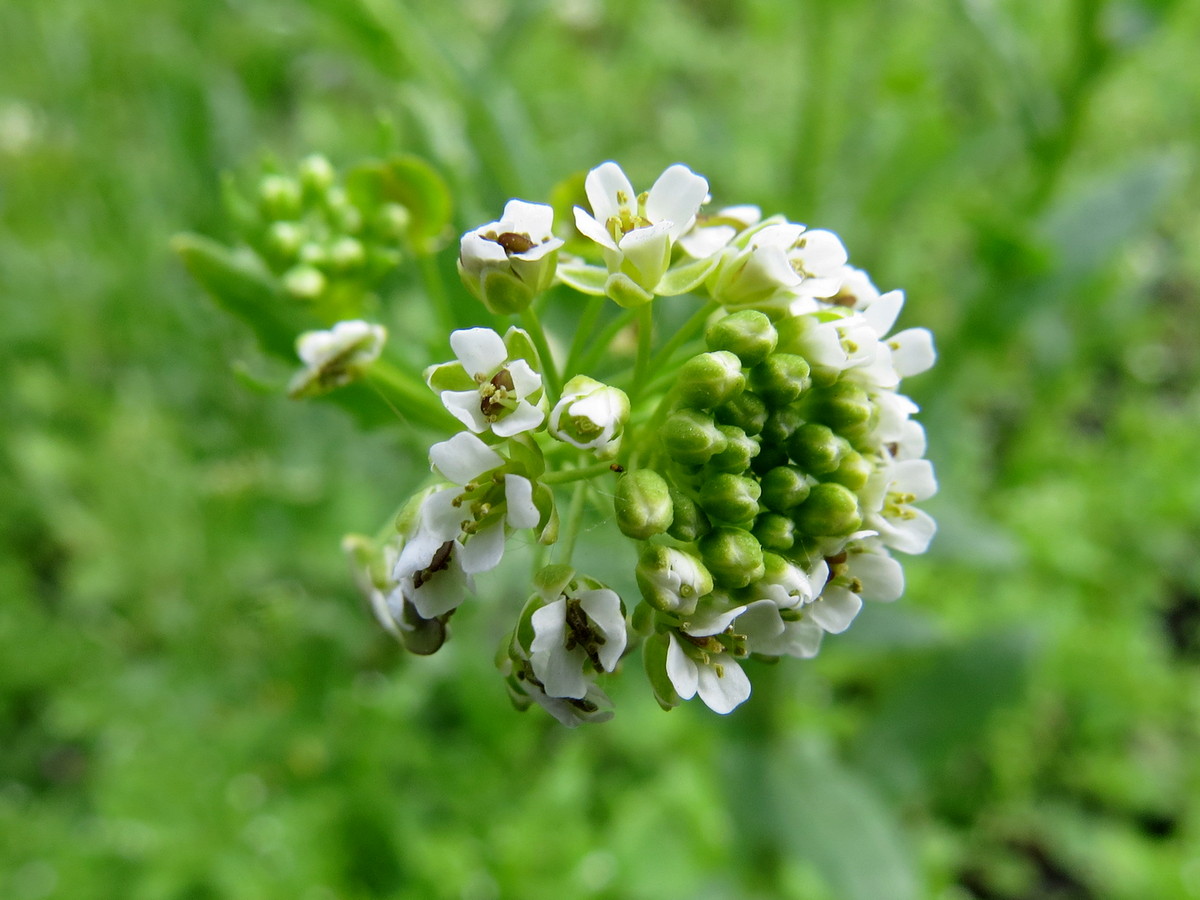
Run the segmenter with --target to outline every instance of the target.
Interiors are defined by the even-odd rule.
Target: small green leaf
[[[660,281],[656,288],[656,293],[663,296],[674,296],[692,291],[701,285],[721,260],[721,256],[717,254],[711,257],[693,261],[689,263],[669,269]]]
[[[560,281],[573,289],[592,296],[605,296],[605,287],[608,277],[607,269],[582,263],[559,263],[556,274]]]

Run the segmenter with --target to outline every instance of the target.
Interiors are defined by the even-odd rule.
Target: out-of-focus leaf
[[[916,792],[934,783],[952,754],[976,741],[984,733],[994,712],[1018,699],[1026,682],[1033,653],[1032,635],[1024,630],[982,636],[915,657],[911,668],[894,673],[892,680],[883,686],[877,713],[858,739],[858,755],[865,770],[873,773],[883,785],[900,795]]]
[[[300,317],[289,305],[273,280],[249,254],[239,254],[205,237],[192,234],[179,234],[170,243],[192,276],[208,291],[221,307],[251,327],[264,352],[290,360],[295,360],[295,336],[305,329]]]
[[[347,189],[352,199],[359,204],[377,206],[387,203],[395,203],[404,207],[410,215],[409,232],[413,246],[419,252],[431,252],[436,249],[446,232],[452,213],[452,203],[450,191],[444,179],[431,165],[419,157],[411,155],[397,155],[386,161],[373,161],[360,164],[347,175]]]
[[[741,744],[731,765],[731,807],[738,819],[736,832],[745,846],[739,855],[749,861],[792,858],[804,861],[822,878],[831,895],[846,900],[915,900],[918,896],[918,877],[913,850],[906,845],[901,826],[879,793],[869,782],[837,760],[826,747],[807,741],[780,749],[762,744]]]

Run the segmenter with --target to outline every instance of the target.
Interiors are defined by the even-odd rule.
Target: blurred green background
[[[1200,332],[1199,5],[1167,0],[968,0],[938,4],[763,0],[521,2],[18,0],[0,5],[0,702],[0,896],[7,898],[803,898],[809,900],[1200,898],[1200,375],[1195,343]],[[251,184],[263,153],[288,164],[317,149],[342,165],[402,148],[429,158],[455,187],[457,229],[494,220],[507,197],[543,198],[557,179],[615,157],[640,185],[677,160],[708,176],[717,202],[750,202],[841,234],[854,262],[910,298],[901,324],[933,328],[941,362],[907,387],[921,406],[943,492],[930,506],[942,529],[928,556],[908,561],[909,592],[896,606],[870,608],[815,661],[753,667],[754,696],[727,719],[694,704],[662,714],[633,666],[615,689],[618,716],[607,725],[567,732],[541,713],[515,714],[491,662],[500,597],[463,608],[452,643],[432,659],[406,657],[375,624],[355,590],[338,546],[342,533],[374,529],[423,476],[424,456],[403,433],[361,433],[334,407],[253,393],[230,369],[255,354],[243,328],[222,316],[169,253],[169,236],[185,228],[227,239],[218,175],[230,169]],[[388,323],[396,335],[429,322],[416,281],[402,281]],[[462,293],[460,322],[487,321]]]

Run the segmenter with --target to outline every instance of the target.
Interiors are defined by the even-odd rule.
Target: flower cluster
[[[513,199],[498,220],[462,235],[458,266],[466,290],[496,316],[520,315],[523,327],[467,328],[448,335],[455,359],[427,367],[422,380],[460,430],[429,449],[431,480],[405,507],[393,530],[377,543],[351,542],[366,592],[383,625],[415,653],[433,653],[447,639],[449,618],[476,590],[477,579],[498,565],[514,535],[538,549],[530,593],[498,658],[512,698],[520,708],[538,704],[567,726],[613,715],[601,683],[638,648],[654,698],[666,709],[697,696],[716,713],[729,713],[752,692],[748,660],[815,656],[825,635],[845,631],[867,600],[894,601],[904,590],[903,569],[893,553],[922,554],[934,536],[935,522],[917,505],[937,490],[915,404],[898,391],[902,379],[928,370],[936,358],[928,330],[894,328],[905,298],[897,291],[882,293],[855,267],[838,237],[743,205],[708,211],[709,184],[682,164],[671,166],[641,194],[618,166],[607,161],[589,173],[571,222],[556,221],[552,207]],[[343,383],[378,354],[383,335],[364,322],[343,323],[330,332],[305,336],[300,348],[307,366],[294,392]],[[588,295],[570,353],[556,352],[537,313],[572,291]],[[614,541],[628,541],[625,595],[587,574],[587,536],[610,558]],[[656,300],[665,297],[689,318],[660,342],[654,333]],[[587,516],[604,503],[611,512]]]

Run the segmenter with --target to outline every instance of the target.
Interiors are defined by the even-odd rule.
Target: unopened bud
[[[307,300],[313,300],[320,296],[324,291],[326,284],[325,276],[317,269],[309,265],[301,265],[291,269],[283,277],[283,285],[288,294],[298,299]]]
[[[795,540],[795,524],[791,518],[774,512],[762,513],[756,520],[753,529],[753,534],[764,549],[780,553],[786,552],[794,546]]]
[[[665,450],[672,459],[685,465],[701,465],[726,447],[727,439],[718,429],[711,415],[693,409],[682,409],[674,412],[667,418],[662,430],[661,437]]]
[[[712,529],[709,521],[697,503],[689,496],[672,486],[670,494],[673,506],[673,520],[667,532],[669,536],[685,543],[693,542]]]
[[[658,545],[648,545],[642,553],[635,570],[638,586],[647,602],[658,610],[679,615],[688,615],[695,611],[698,599],[713,590],[713,577],[698,558],[682,551]]]
[[[860,491],[866,484],[873,470],[872,466],[862,455],[855,451],[850,451],[844,455],[835,471],[830,475],[828,479],[843,485],[853,491]]]
[[[745,472],[750,466],[752,460],[760,451],[759,443],[745,434],[738,426],[719,425],[718,429],[726,436],[727,442],[725,449],[714,455],[709,461],[709,465],[718,471],[739,474]]]
[[[793,466],[784,465],[772,469],[763,475],[761,484],[762,488],[761,501],[768,509],[781,513],[786,513],[803,503],[809,497],[811,486],[803,471]]]
[[[750,384],[753,390],[761,396],[768,406],[777,407],[784,406],[796,400],[811,384],[809,363],[802,356],[786,353],[774,353],[750,371]]]
[[[712,409],[731,399],[745,388],[745,378],[741,370],[741,363],[737,356],[727,351],[717,351],[697,355],[686,361],[679,371],[677,385],[680,401],[683,405],[703,409]]]
[[[623,475],[617,483],[615,494],[615,510],[618,527],[626,536],[639,540],[645,540],[668,529],[672,523],[673,508],[668,484],[662,476],[650,469],[636,469]]]
[[[769,318],[759,310],[743,310],[724,317],[709,327],[706,333],[706,343],[711,350],[724,350],[736,354],[744,366],[749,367],[757,365],[769,356],[776,347],[777,333]]]
[[[292,220],[300,216],[302,206],[300,186],[294,179],[280,175],[268,175],[263,177],[259,184],[259,197],[262,211],[270,220]]]
[[[797,429],[807,421],[796,404],[773,408],[765,421],[761,437],[763,443],[785,446]]]
[[[297,222],[277,221],[271,224],[267,232],[267,244],[270,251],[278,258],[284,260],[292,260],[296,258],[307,237],[305,228]]]
[[[808,498],[793,514],[797,527],[803,533],[810,536],[839,536],[851,533],[859,528],[862,522],[855,494],[843,485],[831,482],[814,485]]]
[[[301,184],[305,190],[315,194],[322,194],[332,186],[335,179],[335,170],[327,158],[319,154],[312,154],[301,161],[299,168],[299,175]]]
[[[806,408],[811,418],[824,422],[836,431],[843,432],[861,426],[869,421],[875,409],[866,391],[859,385],[843,380],[830,386],[815,390],[810,394]]]
[[[751,436],[757,435],[763,430],[768,414],[767,406],[758,395],[748,390],[742,392],[715,410],[716,420],[722,424],[737,426]]]
[[[342,272],[351,272],[359,268],[364,264],[366,256],[363,246],[356,238],[345,236],[335,241],[329,249],[327,254],[329,262],[334,268]]]
[[[701,489],[699,500],[701,506],[708,515],[715,519],[734,524],[745,523],[754,518],[759,512],[758,502],[761,490],[758,482],[745,476],[723,473],[708,480]]]
[[[703,559],[717,584],[727,588],[741,588],[761,578],[765,571],[761,546],[751,533],[741,528],[720,526],[699,540],[699,546]]]
[[[791,458],[808,473],[816,475],[828,474],[836,469],[844,452],[848,447],[845,441],[837,436],[828,426],[810,422],[797,429],[789,442],[788,448]]]

